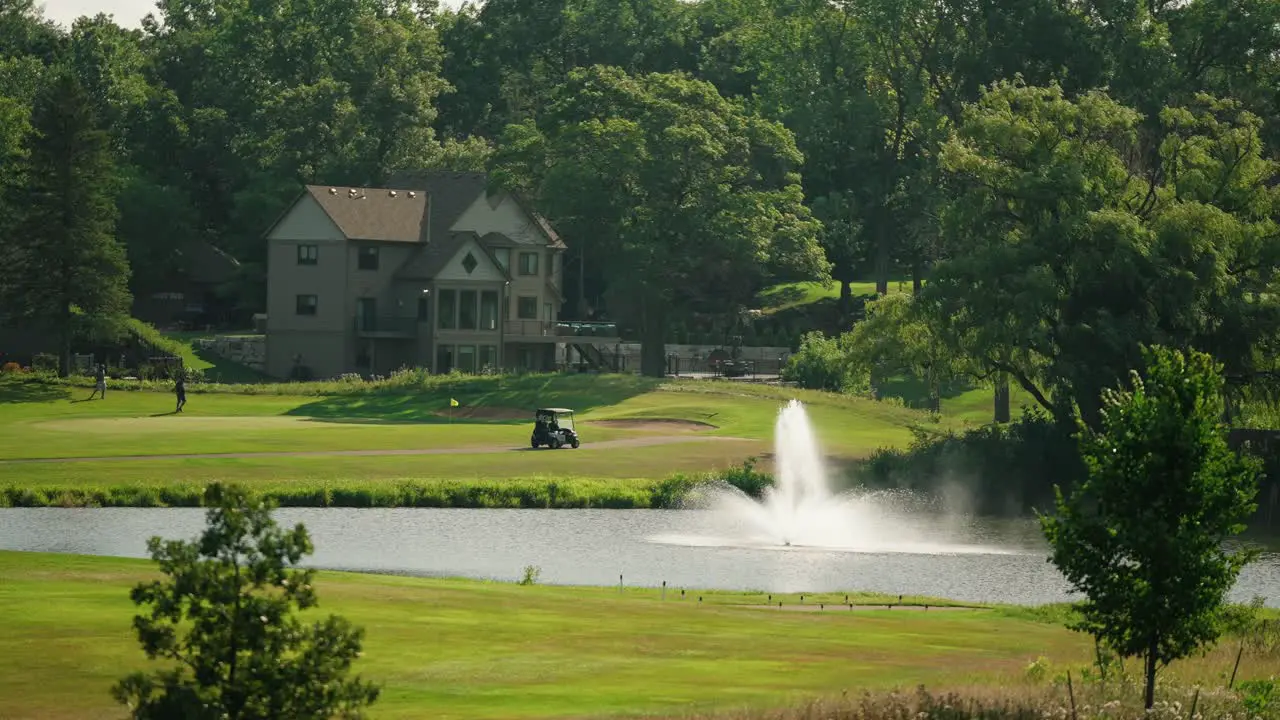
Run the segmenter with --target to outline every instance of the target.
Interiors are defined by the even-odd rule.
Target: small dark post
[[[685,590],[682,588],[680,592],[681,594],[681,599],[684,599],[685,597]]]
[[[667,585],[667,582],[662,580],[661,600],[665,601],[665,597]]]
[[[824,604],[820,603],[820,610],[824,610]]]
[[[699,596],[698,601],[700,603],[702,603],[703,599],[703,597],[701,596]]]
[[[847,593],[844,597],[844,601],[847,605],[849,602],[849,597]]]
[[[767,602],[768,604],[772,604],[772,596],[770,593],[768,596]]]
[[[1067,680],[1070,700],[1071,704],[1072,720],[1077,720],[1077,713],[1072,680],[1071,676],[1071,672],[1068,668],[1067,673]]]
[[[1189,717],[1194,718],[1200,692],[1200,688],[1197,686],[1190,709]]]
[[[778,605],[778,606],[780,610],[783,606],[783,602],[779,600]]]
[[[619,576],[619,592],[622,593],[623,591],[623,576],[621,573]]]
[[[802,594],[799,596],[799,600],[800,604],[803,604],[804,602],[804,595]]]
[[[1227,686],[1229,690],[1233,688],[1234,682],[1240,663],[1243,651],[1243,639],[1240,644],[1235,662],[1228,686]]]

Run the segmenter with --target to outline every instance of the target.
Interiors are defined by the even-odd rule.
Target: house
[[[598,347],[618,343],[611,326],[563,322],[560,316],[564,244],[547,222],[509,193],[489,191],[485,174],[436,171],[393,176],[387,188],[308,186],[268,231],[267,373],[280,377],[329,377],[345,373],[384,374],[401,367],[425,367],[438,374],[455,370],[469,373],[495,369],[540,371],[554,369],[569,343],[586,356],[601,357]]]
[[[219,295],[219,288],[233,280],[240,269],[240,263],[222,250],[201,239],[190,238],[179,243],[173,250],[173,267],[166,273],[163,285],[155,291],[135,296],[131,316],[160,327],[183,325],[197,327],[225,324],[229,319],[230,309]]]

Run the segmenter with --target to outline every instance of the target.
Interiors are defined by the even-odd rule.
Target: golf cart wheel
[[[576,438],[571,441],[571,445],[573,449],[575,449],[579,448],[580,444],[580,440]]]

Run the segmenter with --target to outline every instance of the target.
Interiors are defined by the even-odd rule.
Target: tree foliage
[[[645,342],[642,371],[649,375],[665,373],[664,342],[669,322],[683,311],[698,308],[727,312],[754,294],[770,271],[784,270],[825,277],[828,267],[817,241],[818,225],[804,205],[797,170],[802,160],[791,135],[782,125],[761,118],[720,96],[713,86],[681,74],[629,75],[617,68],[597,67],[574,72],[537,119],[509,127],[495,162],[495,181],[530,196],[556,226],[585,245],[589,259],[601,265],[621,308],[638,322]]]
[[[1263,155],[1256,118],[1233,102],[1200,96],[1190,105],[1168,108],[1161,114],[1162,139],[1153,165],[1144,161],[1140,115],[1097,90],[1069,99],[1059,86],[1033,87],[1013,82],[996,84],[967,111],[940,158],[952,191],[942,219],[949,258],[939,263],[922,295],[953,351],[977,359],[989,369],[1008,373],[1046,408],[1067,422],[1078,412],[1093,426],[1099,421],[1101,390],[1117,382],[1140,361],[1140,342],[1197,347],[1224,361],[1233,380],[1249,381],[1270,368],[1258,349],[1272,346],[1280,329],[1280,297],[1273,293],[1275,263],[1280,247],[1275,163]]]
[[[361,710],[378,699],[379,689],[363,680],[346,678],[353,661],[360,655],[363,631],[336,615],[304,625],[297,613],[318,606],[312,570],[297,569],[297,563],[314,549],[303,525],[280,529],[263,503],[250,497],[242,487],[213,485],[206,490],[207,527],[197,541],[166,541],[153,536],[147,547],[166,578],[137,585],[130,594],[134,603],[149,609],[134,618],[133,626],[147,658],[169,661],[175,665],[151,674],[135,673],[120,681],[111,692],[137,719],[248,720],[312,720],[361,717]]]
[[[1080,447],[1089,476],[1068,498],[1058,491],[1056,514],[1042,517],[1043,530],[1052,547],[1052,561],[1073,585],[1086,596],[1078,629],[1088,632],[1124,656],[1143,656],[1146,661],[1146,705],[1151,708],[1156,670],[1217,638],[1224,600],[1250,553],[1225,549],[1223,543],[1240,532],[1256,505],[1258,464],[1227,447],[1222,412],[1220,367],[1205,353],[1157,348],[1143,348],[1144,371],[1132,373],[1128,389],[1104,392],[1099,428],[1080,427]]]
[[[56,330],[62,341],[62,372],[70,372],[70,341],[77,330],[105,332],[119,329],[129,310],[128,267],[124,251],[114,236],[116,179],[107,133],[100,128],[82,84],[68,68],[58,68],[33,102],[27,171],[22,184],[10,186],[10,204],[19,216],[11,228],[3,283],[6,305],[19,315]]]

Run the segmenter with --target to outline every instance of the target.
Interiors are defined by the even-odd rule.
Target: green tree
[[[973,375],[971,364],[953,354],[952,350],[938,338],[928,315],[922,312],[912,296],[904,293],[880,297],[866,304],[866,319],[856,324],[843,340],[843,344],[848,350],[851,367],[871,378],[881,378],[904,374],[923,380],[928,397],[928,410],[940,412],[941,390],[948,383]]]
[[[1066,426],[1071,427],[1077,414],[1093,427],[1099,422],[1100,394],[1140,363],[1140,343],[1198,348],[1224,363],[1232,385],[1248,384],[1270,373],[1270,352],[1280,334],[1280,297],[1275,294],[1280,243],[1276,220],[1280,202],[1275,163],[1263,154],[1258,119],[1232,102],[1206,97],[1162,112],[1158,163],[1142,163],[1140,115],[1097,90],[1069,99],[1058,85],[1041,88],[1010,82],[996,84],[966,111],[954,137],[945,144],[941,159],[950,193],[942,221],[947,259],[939,263],[920,295],[955,353],[980,361],[988,370],[1006,373]]]
[[[314,549],[303,525],[282,530],[271,517],[270,508],[240,487],[214,484],[206,490],[207,527],[197,541],[166,541],[154,536],[147,544],[165,579],[137,584],[130,594],[134,604],[151,608],[132,623],[146,656],[176,662],[174,668],[130,675],[112,688],[112,695],[139,720],[312,720],[362,717],[361,710],[378,699],[379,688],[357,678],[346,678],[353,661],[360,656],[363,631],[337,615],[304,626],[296,612],[318,606],[312,571],[296,569],[297,563]]]
[[[10,307],[17,307],[22,316],[56,332],[61,340],[62,372],[70,373],[70,352],[73,335],[118,330],[129,311],[128,266],[124,250],[114,238],[116,181],[108,135],[99,127],[89,100],[75,73],[62,67],[53,71],[33,104],[26,183],[11,191],[20,195],[23,202],[12,202],[20,216],[13,231],[6,285]]]
[[[1144,372],[1131,372],[1130,389],[1105,391],[1101,426],[1096,431],[1081,425],[1079,443],[1089,476],[1068,498],[1057,490],[1056,514],[1040,518],[1044,532],[1052,547],[1051,560],[1074,586],[1086,596],[1077,630],[1086,631],[1122,655],[1145,657],[1146,707],[1152,707],[1157,669],[1218,638],[1224,599],[1251,554],[1224,549],[1223,542],[1242,531],[1256,505],[1258,463],[1229,449],[1222,420],[1221,368],[1205,353],[1143,347]]]
[[[566,236],[589,246],[588,255],[602,267],[617,309],[629,315],[642,330],[642,373],[658,377],[665,372],[665,341],[671,322],[692,311],[728,312],[751,299],[769,273],[783,270],[816,278],[827,277],[828,267],[817,240],[819,226],[804,205],[797,170],[802,158],[789,131],[721,97],[711,85],[678,73],[629,76],[622,69],[598,67],[574,72],[539,118],[508,128],[494,170],[497,183],[528,195]]]

